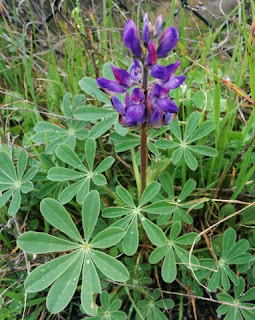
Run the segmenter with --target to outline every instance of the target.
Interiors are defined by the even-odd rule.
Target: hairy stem
[[[146,187],[147,173],[148,157],[147,136],[147,122],[146,122],[141,125],[140,150],[141,152],[141,165],[140,169],[141,173],[141,194],[142,194]],[[148,96],[148,70],[147,66],[144,65],[143,70],[143,85],[144,93],[145,97],[144,102],[147,112],[148,113],[149,113],[147,100]]]

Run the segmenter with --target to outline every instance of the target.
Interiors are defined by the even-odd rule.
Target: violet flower
[[[175,48],[179,37],[177,29],[173,26],[165,29],[161,36],[163,25],[162,15],[158,17],[154,26],[150,23],[147,12],[143,18],[142,41],[140,39],[139,34],[134,21],[128,20],[124,28],[123,37],[124,44],[134,57],[134,61],[129,73],[125,70],[112,66],[112,70],[115,77],[115,81],[110,80],[103,78],[98,78],[97,83],[100,89],[111,96],[112,105],[119,114],[119,121],[121,125],[130,127],[141,125],[150,126],[155,128],[159,128],[173,120],[178,112],[178,106],[168,96],[170,91],[180,86],[187,77],[183,75],[179,76],[174,75],[181,63],[178,60],[174,63],[167,66],[157,64],[159,59],[167,56],[171,50]],[[125,93],[124,104],[114,95]],[[131,94],[128,92],[132,86],[137,86],[133,90]],[[149,74],[154,80],[148,83]]]

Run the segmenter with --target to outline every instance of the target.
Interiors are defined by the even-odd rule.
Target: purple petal
[[[125,106],[128,107],[131,105],[132,105],[132,101],[131,101],[129,93],[127,92],[125,96]]]
[[[169,89],[169,91],[178,87],[185,81],[186,77],[187,76],[183,75],[181,76],[173,77],[167,82],[163,84],[164,87],[168,89]]]
[[[166,97],[167,98],[159,99],[161,98],[156,99],[156,105],[162,110],[166,112],[175,113],[179,112],[177,111],[179,110],[177,105],[170,99]]]
[[[159,98],[163,98],[167,96],[170,90],[170,89],[162,85],[157,84],[155,85],[154,85],[152,89],[152,93],[154,96]]]
[[[131,83],[130,79],[130,75],[126,70],[118,68],[114,66],[111,66],[113,73],[118,84],[123,85],[129,87],[130,87]]]
[[[161,14],[157,19],[154,27],[154,37],[157,38],[161,32],[163,27],[163,19]]]
[[[139,61],[136,59],[134,59],[134,64],[131,66],[130,73],[131,78],[135,81],[141,80],[142,78],[142,70],[140,66]]]
[[[122,93],[126,92],[128,88],[117,83],[118,82],[113,81],[103,78],[98,78],[97,81],[98,86],[102,89],[108,94],[118,93]]]
[[[149,50],[145,63],[147,66],[152,66],[156,64],[157,62],[157,57],[155,47],[155,45],[153,41],[151,41],[150,43],[149,41],[148,52]]]
[[[133,103],[138,104],[139,104],[143,101],[145,97],[144,92],[139,89],[140,88],[135,88],[132,93],[131,95],[131,99]]]
[[[177,114],[175,113],[165,113],[164,119],[164,123],[165,125],[171,123],[175,118]]]
[[[123,40],[125,45],[135,56],[140,57],[141,57],[141,49],[139,36],[134,21],[130,20],[128,20],[124,28],[123,36]]]
[[[153,106],[152,112],[150,118],[149,122],[151,126],[156,123],[160,120],[161,120],[163,116],[163,112],[161,111],[160,110],[157,106]]]
[[[160,65],[154,65],[151,70],[151,76],[155,78],[163,80],[163,81],[168,80],[168,73],[169,73],[167,69],[167,67]]]
[[[169,80],[176,71],[180,65],[180,61],[178,59],[175,63],[171,64],[166,67],[168,72],[168,78],[167,82]]]
[[[123,105],[118,98],[117,98],[113,96],[111,99],[112,101],[112,103],[116,111],[120,114],[125,115],[125,109]]]
[[[157,57],[160,58],[164,57],[176,46],[178,39],[178,30],[174,27],[168,27],[163,33],[160,39],[159,40],[159,45],[157,51]]]
[[[148,16],[147,12],[144,16],[143,23],[143,31],[142,36],[144,43],[148,43],[150,40],[150,29]]]
[[[132,126],[139,125],[146,121],[146,110],[145,105],[141,104],[139,105],[133,105],[128,108],[126,112],[126,123],[129,125],[127,126]]]

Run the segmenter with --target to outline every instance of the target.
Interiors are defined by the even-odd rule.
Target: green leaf
[[[169,127],[171,131],[181,143],[182,140],[182,137],[180,127],[179,121],[177,117],[176,117],[174,121],[170,123]]]
[[[93,171],[94,162],[95,156],[96,147],[96,143],[94,138],[89,138],[86,140],[85,147],[85,155],[86,161],[88,165],[89,171]]]
[[[107,248],[113,246],[119,242],[123,237],[125,232],[124,231],[124,230],[119,228],[113,227],[108,227],[108,228],[98,233],[90,243],[90,245],[94,248],[103,248],[101,249]]]
[[[80,169],[87,171],[79,158],[69,145],[65,144],[60,144],[55,150],[55,152],[58,158],[62,160],[64,162],[75,168]]]
[[[38,170],[38,168],[34,166],[34,167],[29,168],[29,169],[25,174],[22,179],[22,181],[25,181],[33,179],[36,174]]]
[[[190,138],[188,141],[190,143],[198,140],[207,135],[214,130],[214,121],[210,120],[206,121],[205,121],[194,133]]]
[[[102,186],[107,184],[107,181],[104,175],[100,174],[96,174],[98,173],[94,174],[93,173],[92,179],[95,185],[96,184],[98,186]]]
[[[97,222],[99,214],[100,208],[100,201],[99,194],[97,191],[93,190],[94,191],[89,192],[85,199],[84,203],[82,207],[82,221],[85,238],[88,243]]]
[[[123,250],[125,254],[131,256],[135,254],[137,250],[139,242],[138,228],[137,223],[137,217],[135,216],[129,225],[123,240],[122,247],[123,245]]]
[[[52,286],[47,296],[46,303],[47,309],[53,314],[59,313],[61,311],[66,307],[71,300],[75,292],[79,279],[83,262],[84,255],[82,253],[79,258],[62,274]]]
[[[103,217],[110,218],[120,217],[121,216],[126,215],[132,212],[132,209],[119,207],[110,207],[105,209],[104,209],[103,213]]]
[[[255,300],[255,287],[250,288],[247,292],[246,291],[242,297],[240,297],[239,301],[245,302]]]
[[[0,162],[1,164],[0,171],[4,172],[6,176],[7,176],[13,181],[17,181],[17,177],[16,175],[15,168],[11,159],[5,152],[0,152]]]
[[[116,111],[112,109],[108,108],[96,107],[92,105],[86,105],[85,107],[81,107],[75,110],[74,113],[74,117],[80,120],[89,121],[93,121],[101,119],[105,117],[112,116],[110,115],[116,114]]]
[[[167,193],[170,200],[174,200],[174,189],[173,182],[172,178],[170,174],[166,172],[164,172],[160,174],[159,179],[162,186]]]
[[[116,189],[117,194],[120,199],[125,203],[130,206],[130,207],[135,208],[135,206],[134,202],[129,193],[124,187],[120,186],[119,185]]]
[[[140,144],[140,140],[138,139],[125,139],[125,140],[120,142],[116,144],[115,148],[115,152],[123,152],[131,149],[136,147]]]
[[[179,148],[175,150],[172,156],[172,161],[175,166],[181,158],[182,158],[184,149],[183,147],[179,147]]]
[[[84,180],[81,180],[76,182],[72,184],[71,184],[62,191],[59,196],[59,201],[63,204],[67,203],[78,193],[79,189],[83,186]]]
[[[78,257],[81,253],[81,250],[77,250],[67,255],[63,255],[44,264],[39,266],[30,273],[26,279],[25,284],[25,289],[29,292],[39,292],[50,286],[68,267],[76,261]]]
[[[197,184],[195,180],[191,179],[189,179],[184,185],[178,198],[180,200],[178,201],[183,201],[185,199],[192,193],[195,188]]]
[[[152,222],[144,217],[145,216],[140,215],[140,219],[144,229],[151,242],[155,245],[160,247],[161,246],[165,245],[167,241],[166,237],[162,230],[156,225]]]
[[[229,228],[224,232],[223,236],[222,253],[222,258],[224,259],[228,254],[231,250],[235,243],[236,239],[236,233],[234,229],[230,228]]]
[[[102,135],[111,128],[113,124],[117,121],[117,118],[114,114],[114,116],[107,118],[101,121],[95,125],[94,126],[89,132],[89,136],[94,138],[95,139],[96,139]]]
[[[0,197],[0,208],[7,202],[13,193],[15,189],[13,188],[12,188],[6,192],[1,196]]]
[[[188,146],[188,147],[192,152],[203,155],[211,157],[216,157],[218,154],[217,150],[213,148],[205,146],[199,145],[195,145],[197,146]]]
[[[162,266],[162,272],[161,270],[163,280],[167,283],[172,283],[175,279],[177,275],[177,270],[176,266],[175,255],[172,248],[169,248],[164,259]]]
[[[180,222],[177,222],[173,223],[173,224],[171,228],[170,235],[169,239],[172,241],[176,239],[180,233],[181,231],[181,224]]]
[[[32,182],[30,181],[22,181],[21,185],[21,189],[20,187],[22,193],[26,194],[32,190],[33,190],[33,186],[34,187]]]
[[[110,62],[106,62],[108,63],[105,63],[102,70],[103,74],[103,77],[109,80],[111,80],[116,81],[116,80],[113,73],[111,66],[112,66],[114,65]]]
[[[47,178],[52,181],[61,181],[74,180],[84,178],[86,174],[84,173],[75,171],[71,169],[60,167],[53,167],[55,168],[51,168],[48,172],[48,174]]]
[[[109,310],[110,304],[110,297],[107,291],[103,291],[101,295],[100,296],[100,300],[101,304],[103,307],[103,308],[107,310],[108,308]]]
[[[149,261],[151,264],[155,264],[159,262],[161,260],[162,260],[166,253],[168,249],[168,247],[166,244],[165,246],[156,248],[150,255],[149,260]]]
[[[129,273],[125,266],[120,262],[112,257],[104,253],[95,250],[91,250],[91,257],[94,262],[96,265],[104,275],[114,281],[124,282],[128,280],[129,278]]]
[[[142,195],[141,199],[139,203],[139,207],[141,207],[148,202],[152,200],[155,195],[157,195],[161,187],[161,185],[157,182],[155,181],[151,183],[151,184],[147,186]]]
[[[194,171],[195,170],[196,170],[198,165],[197,162],[196,158],[193,155],[186,147],[184,150],[184,155],[185,161],[190,169]]]
[[[97,293],[101,293],[101,287],[99,278],[96,270],[94,264],[90,258],[89,255],[86,255],[84,261],[82,277],[81,299],[82,306],[85,312],[92,316],[96,315],[97,314],[97,310],[98,308],[95,302],[96,299],[93,299],[93,294]]]
[[[27,155],[25,151],[21,150],[18,157],[17,166],[17,171],[18,179],[21,180],[26,168],[27,164]]]
[[[180,146],[180,144],[169,140],[164,139],[160,139],[155,142],[155,146],[159,149],[170,149],[175,148],[179,146]]]
[[[115,160],[113,157],[109,156],[110,157],[105,158],[97,167],[94,171],[94,173],[101,173],[107,170],[111,167]]]
[[[196,129],[198,127],[201,115],[199,112],[193,112],[189,117],[185,130],[184,137],[184,141],[188,141],[187,140]]]
[[[19,236],[18,241],[17,239],[17,244],[20,249],[28,253],[43,254],[41,253],[57,252],[81,248],[81,244],[79,244],[69,241],[58,238],[44,233],[41,233],[29,231]]]
[[[83,243],[83,240],[78,230],[73,221],[64,207],[57,201],[53,199],[48,198],[41,200],[40,209],[42,214],[45,219],[53,226],[61,231],[67,235],[71,238],[79,242]]]
[[[82,90],[86,92],[86,93],[90,95],[95,99],[103,102],[107,104],[109,104],[111,103],[109,97],[99,89],[95,79],[88,77],[83,77],[79,82],[79,84]]]
[[[17,212],[19,209],[21,201],[21,197],[20,190],[18,189],[13,193],[12,198],[12,200],[11,201],[8,209],[8,213],[10,216],[14,216]]]
[[[168,202],[164,200],[163,200],[151,204],[147,206],[142,208],[142,211],[149,213],[158,214],[169,214],[173,213],[176,208],[176,205]]]
[[[77,202],[82,205],[83,204],[88,193],[90,188],[90,179],[88,176],[87,178],[83,180],[81,186],[78,191],[76,197]]]
[[[208,288],[210,291],[215,291],[218,286],[219,286],[220,276],[220,270],[216,271],[218,272],[214,272],[210,280],[209,279]]]
[[[185,234],[179,237],[175,240],[175,243],[179,245],[189,245],[194,244],[192,243],[196,240],[196,242],[197,243],[199,241],[200,237],[197,238],[197,239],[195,238],[197,237],[198,234],[194,232],[190,232],[190,233]]]

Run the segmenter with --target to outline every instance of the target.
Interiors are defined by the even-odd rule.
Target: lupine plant
[[[250,234],[249,241],[237,236],[236,231],[224,224],[222,234],[217,234],[220,214],[217,199],[210,199],[210,192],[221,196],[222,187],[212,182],[203,190],[207,176],[212,180],[222,151],[217,140],[219,130],[217,121],[206,119],[206,113],[192,110],[190,104],[186,111],[185,99],[179,99],[185,93],[186,73],[178,55],[186,49],[178,46],[179,33],[176,27],[168,26],[163,30],[163,19],[160,15],[153,26],[147,13],[143,17],[141,33],[133,20],[127,20],[123,31],[123,42],[131,58],[115,59],[115,65],[108,62],[102,67],[102,76],[95,79],[86,76],[79,81],[80,88],[87,94],[65,94],[61,105],[64,121],[53,121],[52,113],[48,120],[36,122],[32,138],[27,138],[38,160],[26,171],[28,156],[23,150],[12,160],[6,152],[0,152],[0,205],[11,217],[19,213],[21,194],[27,194],[42,201],[32,211],[42,215],[42,222],[35,233],[31,230],[22,234],[25,222],[19,232],[17,246],[11,254],[20,248],[24,253],[28,274],[25,280],[25,288],[28,299],[40,292],[40,304],[46,302],[46,307],[50,314],[64,313],[62,318],[73,319],[72,311],[67,315],[67,306],[81,314],[80,318],[123,320],[128,319],[170,319],[173,307],[180,306],[178,319],[182,319],[183,297],[190,299],[195,313],[195,298],[209,300],[207,293],[213,294],[219,304],[218,313],[229,319],[251,320],[254,315],[254,289],[246,285],[239,273],[245,273],[255,262],[250,252],[254,239],[254,230],[245,230]],[[213,228],[206,229],[211,214],[218,221]],[[228,179],[232,170],[231,180],[235,175],[235,167],[226,169]],[[236,221],[235,227],[241,228],[246,219]],[[196,179],[196,170],[200,172],[203,183]],[[32,307],[36,302],[27,301],[27,306]],[[8,317],[17,315],[7,310]],[[0,287],[0,296],[5,293]],[[9,202],[9,210],[5,206]]]

